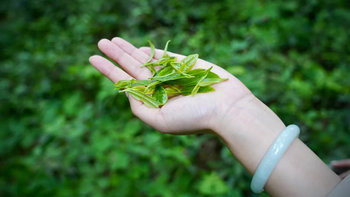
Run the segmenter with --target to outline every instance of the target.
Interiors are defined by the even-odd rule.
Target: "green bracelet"
[[[251,183],[251,190],[256,193],[258,193],[262,192],[265,185],[273,170],[278,162],[290,145],[294,140],[296,138],[299,136],[300,130],[298,126],[292,124],[285,128],[281,133],[278,138],[274,141],[273,145],[269,148],[267,152],[264,156],[256,170]]]

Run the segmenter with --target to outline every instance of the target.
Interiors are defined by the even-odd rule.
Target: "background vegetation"
[[[140,121],[131,114],[126,97],[114,93],[112,83],[99,74],[88,62],[88,56],[99,52],[96,45],[99,39],[120,36],[139,46],[147,45],[147,39],[151,40],[160,48],[168,39],[172,40],[170,51],[186,54],[199,53],[202,58],[222,66],[243,81],[256,95],[276,112],[286,124],[295,123],[302,127],[301,139],[325,161],[349,157],[350,143],[350,6],[348,0],[312,0],[308,1],[294,0],[259,1],[253,0],[226,0],[220,1],[198,0],[181,1],[177,0],[134,0],[122,1],[62,0],[58,1],[38,0],[3,0],[0,7],[0,196],[178,196],[182,197],[201,196],[254,196],[249,189],[250,176],[232,156],[226,147],[213,135],[177,136],[160,134]]]

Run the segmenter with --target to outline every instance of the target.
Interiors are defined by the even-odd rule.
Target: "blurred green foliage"
[[[182,197],[199,196],[254,196],[249,189],[250,176],[216,137],[207,135],[187,136],[176,136],[161,134],[144,124],[132,115],[125,97],[114,92],[112,83],[99,74],[88,62],[88,57],[98,51],[96,45],[99,39],[120,36],[139,46],[147,45],[147,40],[153,40],[157,46],[163,46],[168,39],[172,40],[170,51],[186,54],[198,53],[202,58],[222,66],[243,81],[257,96],[274,110],[286,124],[295,123],[301,126],[302,132],[301,139],[325,161],[349,157],[350,143],[350,3],[345,0],[325,0],[295,1],[287,0],[265,1],[247,0],[243,1],[233,0],[216,1],[200,0],[179,1],[145,0],[116,1],[62,0],[58,1],[38,0],[3,0],[0,7],[0,196],[178,196]]]

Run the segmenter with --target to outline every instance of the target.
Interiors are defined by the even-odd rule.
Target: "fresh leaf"
[[[229,79],[225,78],[221,78],[216,74],[212,72],[209,72],[206,78],[200,82],[200,86],[206,86],[221,82]]]
[[[187,79],[192,76],[187,75],[183,75],[178,73],[175,72],[177,71],[174,71],[166,75],[162,76],[157,76],[151,79],[154,81],[166,82],[179,79],[187,78]]]
[[[156,70],[153,65],[145,65],[152,73],[153,76],[156,72]]]
[[[156,108],[160,107],[159,106],[158,102],[153,97],[149,96],[148,95],[144,93],[144,89],[146,89],[142,86],[137,86],[139,87],[128,88],[121,91],[123,92],[127,92],[131,95],[136,99],[143,102],[146,106]]]
[[[170,65],[176,72],[187,77],[188,78],[192,78],[192,76],[186,73],[184,73],[181,69],[181,64],[176,62],[171,62]]]
[[[150,57],[146,63],[151,62],[154,56],[155,52],[155,47],[151,41],[149,39],[148,42],[150,46],[151,50]]]
[[[121,80],[117,82],[113,85],[116,87],[114,88],[118,90],[128,88],[137,86],[141,85],[146,86],[150,84],[150,81],[148,80],[138,80],[132,79],[130,80]]]
[[[172,73],[175,73],[173,69],[171,68],[173,67],[164,67],[158,71],[155,76],[155,77],[159,77],[166,76]]]
[[[191,94],[193,89],[194,89],[195,85],[191,85],[193,86],[183,86],[181,89],[181,95],[182,95],[186,96]]]
[[[173,96],[180,94],[181,94],[181,91],[178,87],[174,86],[169,86],[165,88],[166,94],[167,92],[168,97]]]
[[[152,96],[158,103],[160,105],[164,105],[168,100],[167,92],[165,90],[161,85],[159,85],[155,87],[155,90]]]
[[[164,50],[163,56],[169,55],[167,53],[168,46],[171,41],[172,40],[168,40],[166,43]]]
[[[180,62],[181,66],[179,70],[181,70],[183,72],[187,72],[191,70],[192,68],[196,63],[198,59],[199,55],[197,54],[192,54],[194,55],[190,55],[186,57]]]
[[[207,68],[207,70],[203,76],[199,79],[196,85],[193,89],[191,93],[192,97],[193,95],[194,97],[195,93],[196,95],[200,87],[200,83],[205,79],[205,76],[206,78],[208,74],[212,68],[211,66],[208,70]]]
[[[156,81],[155,81],[151,83],[145,88],[144,92],[147,94],[152,95],[155,89],[156,85],[157,85],[162,82]]]
[[[196,86],[187,86],[183,87],[181,91],[181,95],[188,96],[186,95],[191,95],[192,92],[195,87]],[[205,87],[201,87],[199,88],[197,93],[205,93],[215,91],[215,89],[213,87],[209,86],[203,86]]]
[[[201,78],[205,75],[206,71],[205,69],[194,69],[187,73],[188,75],[192,76],[191,78],[183,77],[176,79],[173,81],[167,81],[164,83],[173,85],[178,84],[182,86],[195,86]]]
[[[215,91],[215,89],[213,87],[209,86],[203,86],[205,87],[200,87],[197,93],[205,93]]]
[[[149,46],[150,44],[151,51],[150,56],[146,63],[141,66],[145,66],[152,72],[153,76],[156,72],[156,71],[153,64],[149,64],[151,63],[155,53],[155,47],[152,42],[148,40]]]
[[[192,76],[188,74],[182,74],[175,72],[177,71],[172,68],[174,67],[168,66],[166,67],[164,67],[157,72],[155,76],[151,78],[153,82],[154,81],[159,81],[163,82],[168,81],[179,79],[186,78],[191,78]]]

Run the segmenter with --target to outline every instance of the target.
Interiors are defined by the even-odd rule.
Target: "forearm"
[[[265,105],[252,95],[250,98],[242,100],[237,106],[243,106],[233,108],[226,112],[226,116],[216,122],[213,129],[224,141],[234,155],[251,174],[253,174],[267,150],[285,127],[284,123]],[[268,193],[274,196],[324,196],[333,189],[336,184],[340,181],[340,178],[334,173],[302,142],[297,138],[291,145],[285,153],[273,171],[265,187]]]

